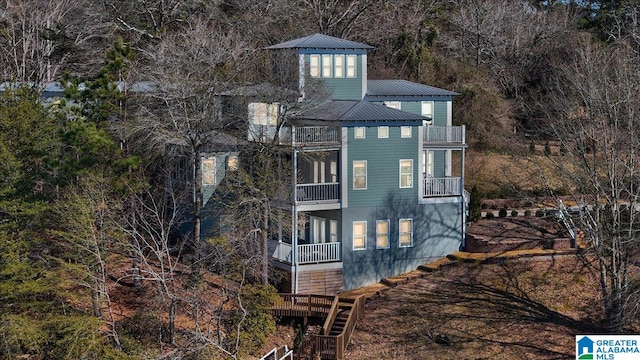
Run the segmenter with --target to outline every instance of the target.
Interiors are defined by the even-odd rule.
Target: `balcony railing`
[[[298,203],[305,202],[335,202],[340,200],[340,188],[339,183],[322,183],[318,184],[302,184],[296,185],[296,200]]]
[[[461,196],[463,190],[461,184],[461,177],[451,177],[437,178],[429,176],[423,177],[423,197],[428,197]]]
[[[448,144],[465,144],[465,126],[433,126],[431,125],[424,128],[424,143],[427,144],[443,143]]]
[[[337,127],[319,126],[306,126],[304,127],[295,127],[295,137],[293,145],[308,145],[331,144],[339,144],[341,140],[341,133]]]
[[[341,261],[341,257],[340,250],[342,245],[338,242],[331,242],[329,243],[308,244],[298,245],[297,250],[297,254],[298,264],[308,264],[330,262]],[[281,242],[273,253],[273,257],[284,262],[292,263],[292,251],[293,249],[291,244]]]

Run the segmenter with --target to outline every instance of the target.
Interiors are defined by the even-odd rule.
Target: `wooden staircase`
[[[334,297],[330,305],[327,302],[327,297],[312,295],[303,295],[281,294],[282,301],[273,307],[273,315],[284,316],[319,316],[321,312],[326,318],[320,334],[314,334],[308,343],[296,350],[295,358],[303,358],[305,353],[313,354],[323,360],[342,360],[351,335],[357,322],[364,314],[365,297],[361,295],[356,297]]]

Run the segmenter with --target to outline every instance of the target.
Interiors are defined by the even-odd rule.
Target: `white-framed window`
[[[337,175],[337,161],[333,160],[330,163],[330,170],[331,182],[336,183],[338,180]]]
[[[354,138],[357,139],[364,139],[366,136],[366,128],[364,127],[355,127],[354,130]]]
[[[427,117],[428,117],[432,120],[427,120],[423,121],[423,126],[430,125],[433,123],[434,106],[434,102],[432,101],[422,101],[421,104],[421,115]]]
[[[390,247],[389,236],[390,223],[389,220],[376,220],[376,249],[387,249]]]
[[[338,242],[338,221],[336,220],[330,220],[330,242]]]
[[[412,127],[410,126],[401,126],[401,138],[411,138],[412,136]]]
[[[343,78],[344,76],[344,55],[335,55],[334,58],[334,77],[337,78]]]
[[[202,158],[202,181],[203,185],[216,185],[216,157],[211,157],[209,158]]]
[[[309,62],[310,72],[310,76],[316,78],[320,76],[320,56],[318,55],[310,55]]]
[[[367,160],[362,160],[360,161],[353,161],[353,190],[363,190],[367,189]]]
[[[366,250],[367,230],[367,221],[353,221],[353,250]]]
[[[346,58],[346,77],[349,78],[355,78],[356,76],[356,59],[357,59],[356,55],[347,55]]]
[[[401,110],[401,102],[399,101],[387,101],[383,103],[385,104],[384,105],[390,108],[397,109],[397,110]]]
[[[413,219],[399,219],[399,247],[409,247],[413,246]]]
[[[434,170],[434,158],[435,152],[432,150],[425,150],[423,153],[424,158],[423,163],[423,173],[424,175],[433,177],[435,173]]]
[[[237,170],[239,166],[239,162],[238,157],[237,155],[229,155],[229,157],[227,159],[227,168],[229,171],[233,171]]]
[[[323,54],[322,57],[322,77],[324,78],[328,78],[332,77],[332,55],[330,54]]]
[[[387,126],[379,126],[378,129],[378,138],[388,138],[389,136],[389,127]]]
[[[413,188],[413,159],[401,159],[399,162],[399,178],[400,188]]]

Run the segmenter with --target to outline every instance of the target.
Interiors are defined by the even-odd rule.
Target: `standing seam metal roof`
[[[420,97],[441,96],[447,96],[447,97],[459,95],[459,93],[435,87],[404,80],[368,80],[367,85],[367,93],[364,98],[379,97],[408,96]]]
[[[386,106],[365,101],[347,100],[331,100],[306,111],[298,115],[293,117],[293,119],[305,119],[331,121],[350,122],[381,121],[420,121],[429,119],[428,117],[390,108]]]
[[[306,37],[295,39],[285,42],[267,47],[265,49],[285,49],[289,48],[306,49],[357,49],[370,50],[375,48],[372,46],[322,34],[315,34]]]

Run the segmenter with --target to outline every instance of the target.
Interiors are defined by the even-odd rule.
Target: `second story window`
[[[424,121],[423,125],[426,126],[426,125],[430,125],[433,123],[434,107],[434,102],[432,101],[422,101],[421,106],[421,115],[427,117],[428,117],[432,120]]]
[[[367,161],[353,161],[353,190],[366,190],[367,186]]]
[[[399,164],[400,172],[400,188],[413,188],[413,183],[412,179],[413,177],[413,159],[401,159]]]
[[[319,77],[320,75],[320,56],[318,55],[310,55],[309,65],[310,67],[310,76],[313,77]]]
[[[409,126],[402,126],[401,129],[401,138],[411,138],[412,136],[412,128]]]
[[[366,128],[364,127],[355,127],[354,130],[354,138],[357,139],[364,139],[366,136]]]
[[[387,126],[379,126],[378,129],[378,138],[388,138],[389,136],[389,127]]]
[[[211,157],[209,158],[202,158],[202,181],[203,185],[216,185],[216,157]]]
[[[337,78],[343,78],[344,76],[344,55],[335,55],[334,58],[334,77]]]
[[[356,76],[356,55],[347,55],[346,58],[346,77],[349,78],[355,78]]]
[[[332,55],[328,54],[324,54],[323,56],[322,54],[322,77],[324,78],[328,78],[332,77]]]

